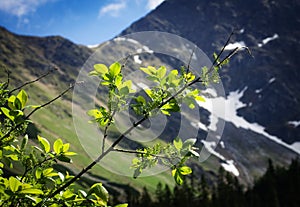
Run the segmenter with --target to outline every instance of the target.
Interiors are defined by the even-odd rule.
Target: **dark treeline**
[[[174,206],[195,207],[264,207],[298,207],[300,204],[300,165],[298,160],[293,160],[288,168],[273,166],[272,160],[270,161],[266,172],[262,177],[256,180],[252,187],[246,188],[240,184],[237,178],[220,168],[216,184],[209,186],[204,176],[199,181],[191,178],[186,181],[184,185],[180,186],[176,186],[173,190],[167,185],[158,184],[155,194],[155,196],[151,196],[145,187],[139,196],[128,193],[127,198],[130,207],[170,207]]]

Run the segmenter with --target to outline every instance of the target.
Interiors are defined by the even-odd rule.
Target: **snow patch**
[[[262,40],[262,43],[260,43],[259,42],[258,47],[261,47],[265,45],[271,41],[275,40],[275,39],[279,38],[279,35],[275,33],[272,37],[268,37]]]
[[[230,172],[236,176],[239,176],[239,172],[237,168],[235,167],[234,162],[233,160],[228,160],[226,163],[222,163],[221,165],[226,171]]]
[[[291,125],[295,128],[298,128],[296,127],[300,126],[300,121],[290,121],[287,123]]]
[[[155,52],[148,47],[144,45],[142,48],[145,52],[152,54]]]
[[[115,41],[126,41],[126,38],[122,37],[118,37],[113,39]]]
[[[140,64],[142,64],[142,61],[138,55],[134,55],[133,58],[135,63]]]
[[[93,49],[91,48],[96,48],[101,44],[95,44],[93,45],[87,45],[87,47]]]
[[[267,82],[270,84],[276,80],[276,78],[272,77],[274,78],[272,78]]]
[[[241,42],[230,43],[223,49],[226,50],[233,50],[237,48],[242,48],[246,47],[246,45],[244,41],[239,41]]]
[[[241,34],[244,33],[245,29],[243,28],[239,30],[240,35]]]
[[[259,93],[262,92],[263,89],[259,89],[255,90],[255,93]]]
[[[227,171],[230,172],[236,176],[239,176],[239,172],[235,165],[233,160],[226,160],[226,158],[222,155],[214,150],[216,147],[216,142],[210,142],[202,140],[201,141],[204,146],[208,151],[209,152],[217,157],[222,160],[221,166]]]
[[[207,127],[202,123],[200,122],[191,122],[191,125],[196,128],[198,129],[199,128],[205,131],[208,131]]]
[[[225,145],[223,141],[220,141],[220,144],[221,148],[225,149]]]
[[[296,142],[291,145],[292,147],[293,148],[298,150],[299,152],[300,150],[300,142]]]
[[[246,86],[242,91],[237,90],[237,91],[230,92],[227,98],[222,97],[206,98],[206,102],[197,102],[199,106],[207,110],[211,113],[210,118],[210,124],[208,127],[208,129],[216,131],[218,119],[222,119],[233,124],[238,128],[243,128],[257,133],[262,135],[279,144],[300,154],[300,149],[288,144],[284,142],[279,138],[275,136],[268,134],[265,130],[265,128],[257,123],[251,123],[246,120],[242,117],[238,115],[237,110],[247,105],[239,100],[243,95],[247,88]],[[272,82],[276,79],[272,78],[269,82]],[[225,113],[222,111],[225,107]],[[220,106],[220,108],[216,106]]]

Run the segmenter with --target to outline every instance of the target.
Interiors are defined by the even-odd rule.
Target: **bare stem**
[[[17,124],[13,127],[4,135],[0,138],[0,141],[8,137],[9,137],[10,134],[20,126],[33,114],[39,110],[43,108],[60,98],[75,86],[75,84],[70,85],[65,91],[64,91],[56,97],[53,99],[36,108],[32,111],[26,116],[25,115],[24,122],[21,122]],[[0,145],[2,144],[1,142]]]
[[[55,66],[53,68],[49,70],[45,73],[34,80],[29,81],[24,83],[20,86],[10,91],[10,94],[14,93],[13,92],[18,90],[22,88],[27,85],[34,83],[38,81],[52,73],[54,71],[59,69],[57,68],[59,67]]]

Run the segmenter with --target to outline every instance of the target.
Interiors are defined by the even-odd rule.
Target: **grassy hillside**
[[[92,53],[93,51],[83,46],[79,46],[61,37],[47,37],[43,38],[35,37],[28,37],[15,35],[0,27],[0,64],[6,67],[10,72],[10,89],[13,89],[46,73],[54,68],[59,68],[50,74],[36,83],[28,85],[24,87],[29,96],[30,104],[37,105],[42,104],[52,99],[57,96],[64,90],[69,87],[69,83],[74,83],[78,72],[86,60]],[[92,160],[85,152],[78,139],[73,125],[72,114],[72,90],[57,101],[36,113],[31,118],[41,135],[48,138],[52,142],[57,138],[61,138],[71,144],[71,150],[79,154],[73,158],[74,162],[72,165],[58,166],[68,168],[74,173],[76,173],[89,164]],[[115,174],[105,169],[100,165],[96,165],[82,181],[80,181],[83,186],[89,185],[95,181],[100,181],[105,183],[109,189],[117,192],[126,188],[134,188],[141,189],[144,185],[151,191],[153,192],[158,182],[165,182],[173,186],[172,177],[166,173],[151,177],[135,179],[128,177]],[[0,81],[6,81],[7,77],[6,71],[1,66],[0,75]],[[96,137],[100,134],[88,134],[92,137]],[[82,110],[81,114],[86,112],[78,106],[78,110]],[[128,168],[130,166],[123,166]]]

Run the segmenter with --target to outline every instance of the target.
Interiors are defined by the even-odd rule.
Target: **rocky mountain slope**
[[[300,18],[297,14],[300,10],[300,2],[295,0],[288,3],[282,0],[271,1],[265,0],[226,1],[214,0],[209,1],[199,0],[166,0],[158,8],[123,31],[121,35],[142,31],[163,31],[173,33],[183,37],[196,44],[209,56],[215,51],[219,51],[233,29],[236,32],[231,41],[232,45],[244,45],[250,48],[254,58],[242,52],[233,58],[228,67],[222,68],[221,77],[227,97],[219,98],[211,94],[208,103],[221,103],[226,108],[226,115],[216,113],[206,104],[200,105],[201,122],[190,116],[175,116],[175,124],[167,127],[162,134],[163,138],[174,137],[178,131],[178,125],[182,119],[187,119],[186,125],[182,126],[186,130],[187,136],[190,131],[199,129],[199,146],[204,146],[206,150],[213,154],[209,160],[200,164],[207,170],[216,170],[220,165],[246,182],[252,182],[254,177],[262,174],[267,164],[267,159],[271,158],[278,164],[286,164],[300,152],[299,144],[300,140],[300,87],[299,78],[300,74],[298,70],[300,49]],[[36,89],[39,93],[32,98],[37,102],[42,101],[57,94],[71,82],[75,80],[80,69],[94,51],[84,46],[76,45],[61,37],[48,37],[44,38],[15,35],[0,27],[0,61],[12,70],[12,79],[16,85],[42,74],[54,65],[60,67],[59,71],[41,82]],[[70,113],[70,107],[71,94],[63,102],[54,107],[42,118],[36,118],[48,134],[52,135],[57,133],[56,129],[65,130],[69,133],[63,133],[64,137],[74,141],[74,128],[60,129],[60,121],[66,119],[71,126]],[[161,64],[157,55],[133,57],[131,61],[135,66],[151,64]],[[221,137],[214,137],[214,141],[201,140],[210,131],[214,131],[221,120],[226,121],[225,129]],[[127,49],[115,47],[103,52],[102,56],[109,62],[114,55]],[[57,126],[49,126],[50,117],[58,119]],[[165,65],[175,65],[166,58],[162,58]],[[133,40],[129,40],[139,48],[146,48]],[[0,77],[5,78],[5,72],[0,70]],[[79,143],[74,144],[80,149]],[[105,47],[101,45],[98,49]]]
[[[166,0],[158,8],[123,31],[122,35],[143,31],[164,31],[179,35],[198,45],[206,54],[211,55],[215,50],[219,52],[232,30],[236,31],[230,43],[233,48],[240,45],[249,47],[253,55],[254,59],[245,53],[240,53],[231,61],[230,65],[221,71],[222,80],[227,96],[223,103],[231,115],[225,117],[215,114],[218,118],[227,120],[222,138],[225,148],[220,147],[216,149],[229,160],[233,160],[240,172],[245,175],[261,173],[263,164],[268,157],[275,159],[280,163],[287,163],[291,157],[297,156],[300,151],[299,143],[300,139],[300,81],[299,63],[300,45],[300,18],[297,14],[300,10],[300,2],[295,0],[288,3],[283,0],[270,1],[266,0],[225,1],[215,0],[210,1],[198,0]],[[207,148],[217,143],[206,143]]]

